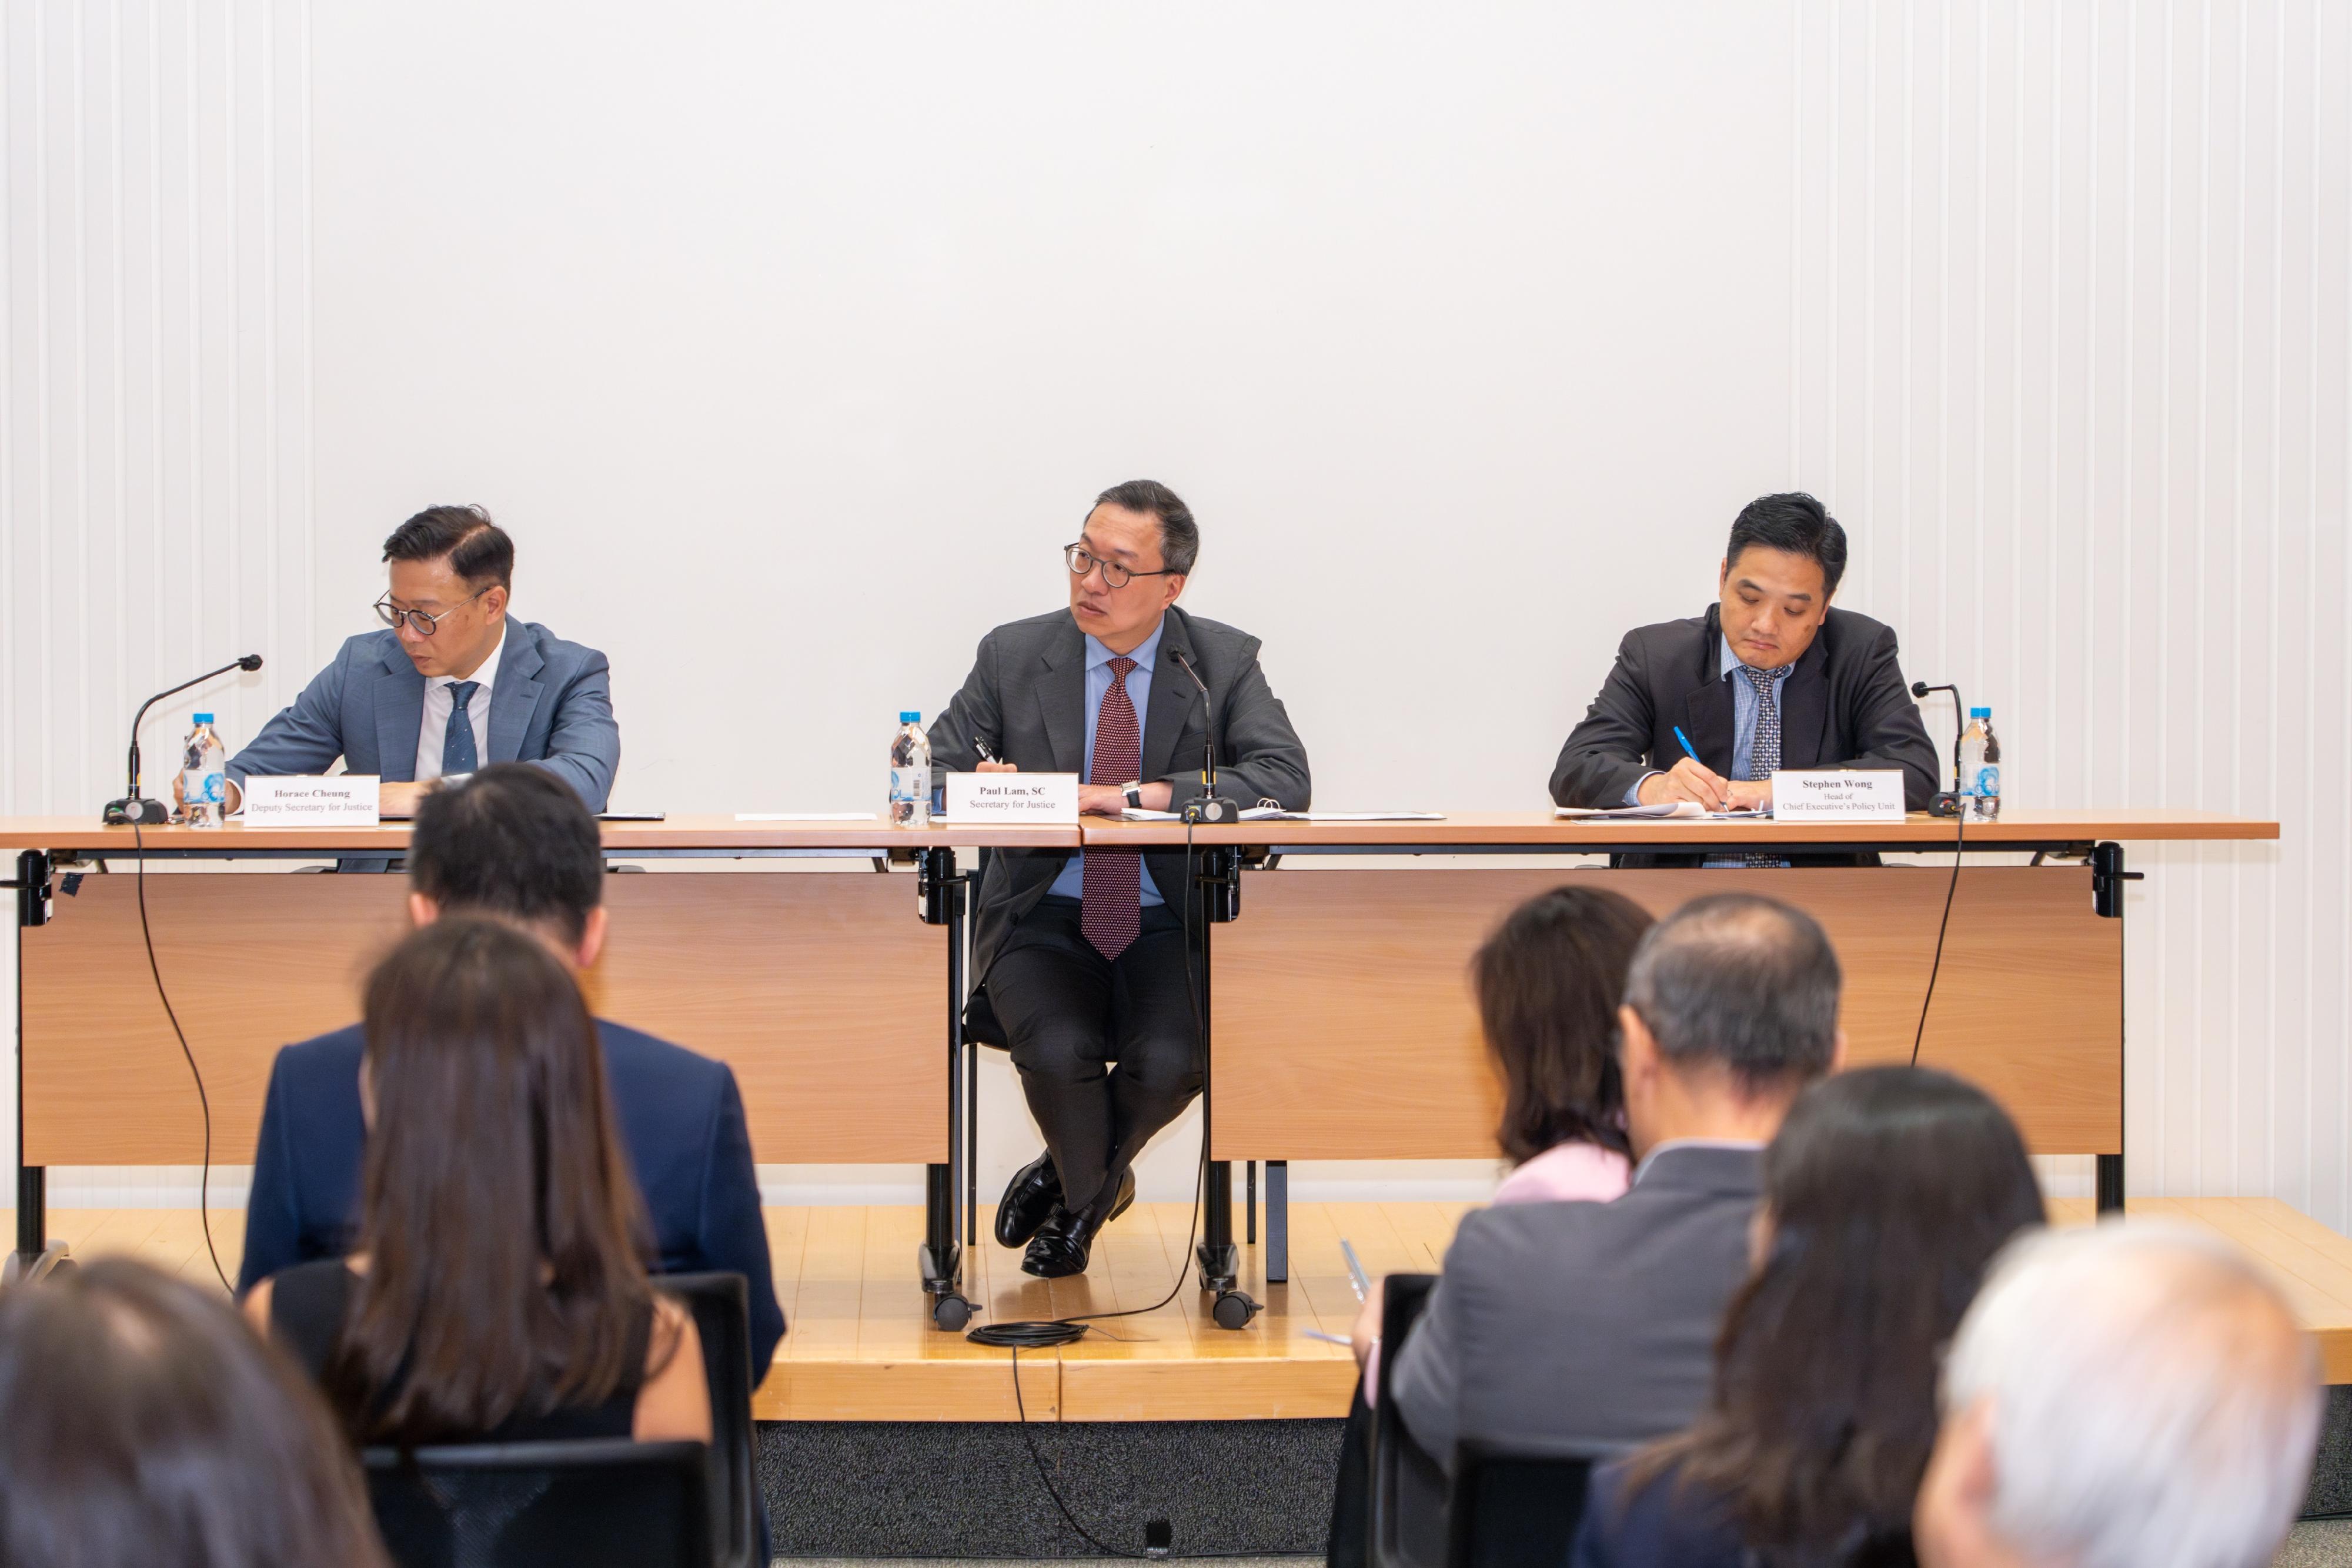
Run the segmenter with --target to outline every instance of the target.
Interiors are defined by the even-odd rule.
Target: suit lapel
[[[415,780],[426,681],[399,647],[396,638],[386,650],[374,676],[371,702],[375,716],[376,772],[388,781],[404,782]]]
[[[1783,768],[1799,768],[1816,767],[1829,751],[1824,740],[1829,713],[1826,646],[1818,635],[1782,685],[1781,735]]]
[[[1070,622],[1041,655],[1042,673],[1037,690],[1043,721],[1052,752],[1055,770],[1084,775],[1086,768],[1084,716],[1085,648],[1083,633]]]
[[[1710,607],[1705,621],[1706,635],[1702,639],[1703,669],[1696,673],[1698,683],[1682,697],[1680,725],[1707,768],[1726,777],[1730,775],[1737,733],[1735,700],[1727,683],[1719,671],[1722,644],[1717,609]],[[1669,770],[1684,755],[1680,745],[1658,747],[1653,764]]]
[[[535,642],[512,617],[507,618],[504,646],[491,699],[488,729],[488,763],[519,761],[521,745],[528,732],[543,688],[536,677],[545,669]]]
[[[1181,612],[1171,606],[1163,619],[1163,632],[1154,663],[1150,706],[1145,723],[1140,757],[1142,779],[1165,778],[1170,772],[1177,740],[1183,732],[1192,709],[1202,702],[1202,693],[1174,657],[1178,650],[1198,665]]]

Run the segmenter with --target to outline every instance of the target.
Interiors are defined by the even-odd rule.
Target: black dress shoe
[[[1137,1193],[1132,1170],[1123,1173],[1115,1191],[1100,1194],[1075,1214],[1058,1206],[1030,1240],[1021,1265],[1024,1272],[1048,1280],[1082,1274],[1089,1264],[1091,1243],[1103,1227],[1130,1207]]]
[[[1026,1243],[1061,1206],[1062,1186],[1049,1150],[1015,1174],[1003,1194],[994,1224],[994,1234],[1000,1245],[1012,1249]]]

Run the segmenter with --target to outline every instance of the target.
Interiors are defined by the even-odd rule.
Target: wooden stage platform
[[[769,1208],[767,1221],[789,1333],[754,1405],[762,1420],[1128,1420],[1342,1416],[1355,1379],[1347,1350],[1307,1336],[1309,1328],[1345,1336],[1356,1308],[1338,1243],[1349,1239],[1371,1273],[1435,1270],[1465,1203],[1293,1204],[1293,1278],[1283,1287],[1265,1287],[1255,1248],[1244,1247],[1244,1286],[1267,1310],[1244,1332],[1215,1328],[1190,1276],[1187,1205],[1139,1205],[1106,1231],[1087,1277],[1055,1282],[1031,1280],[986,1235],[967,1266],[967,1287],[987,1322],[1153,1306],[1183,1270],[1183,1287],[1166,1307],[1102,1323],[1100,1332],[1062,1351],[1024,1353],[1017,1409],[1010,1352],[981,1348],[931,1328],[912,1264],[923,1221],[916,1207]],[[2328,1382],[2352,1385],[2352,1241],[2273,1198],[2136,1199],[2130,1214],[2183,1219],[2223,1232],[2269,1265],[2321,1345]],[[80,1258],[131,1252],[182,1277],[216,1286],[194,1210],[51,1210],[49,1230]],[[213,1243],[233,1278],[241,1249],[242,1213],[214,1211]],[[2092,1207],[2086,1198],[2053,1204],[2059,1223],[2085,1222]]]

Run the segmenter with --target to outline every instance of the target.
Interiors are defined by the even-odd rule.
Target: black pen
[[[984,762],[994,763],[999,761],[984,739],[976,736],[973,742],[979,760]]]

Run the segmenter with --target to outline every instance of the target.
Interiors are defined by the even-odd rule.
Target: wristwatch
[[[1121,787],[1127,807],[1131,810],[1142,810],[1139,781],[1131,781]]]

